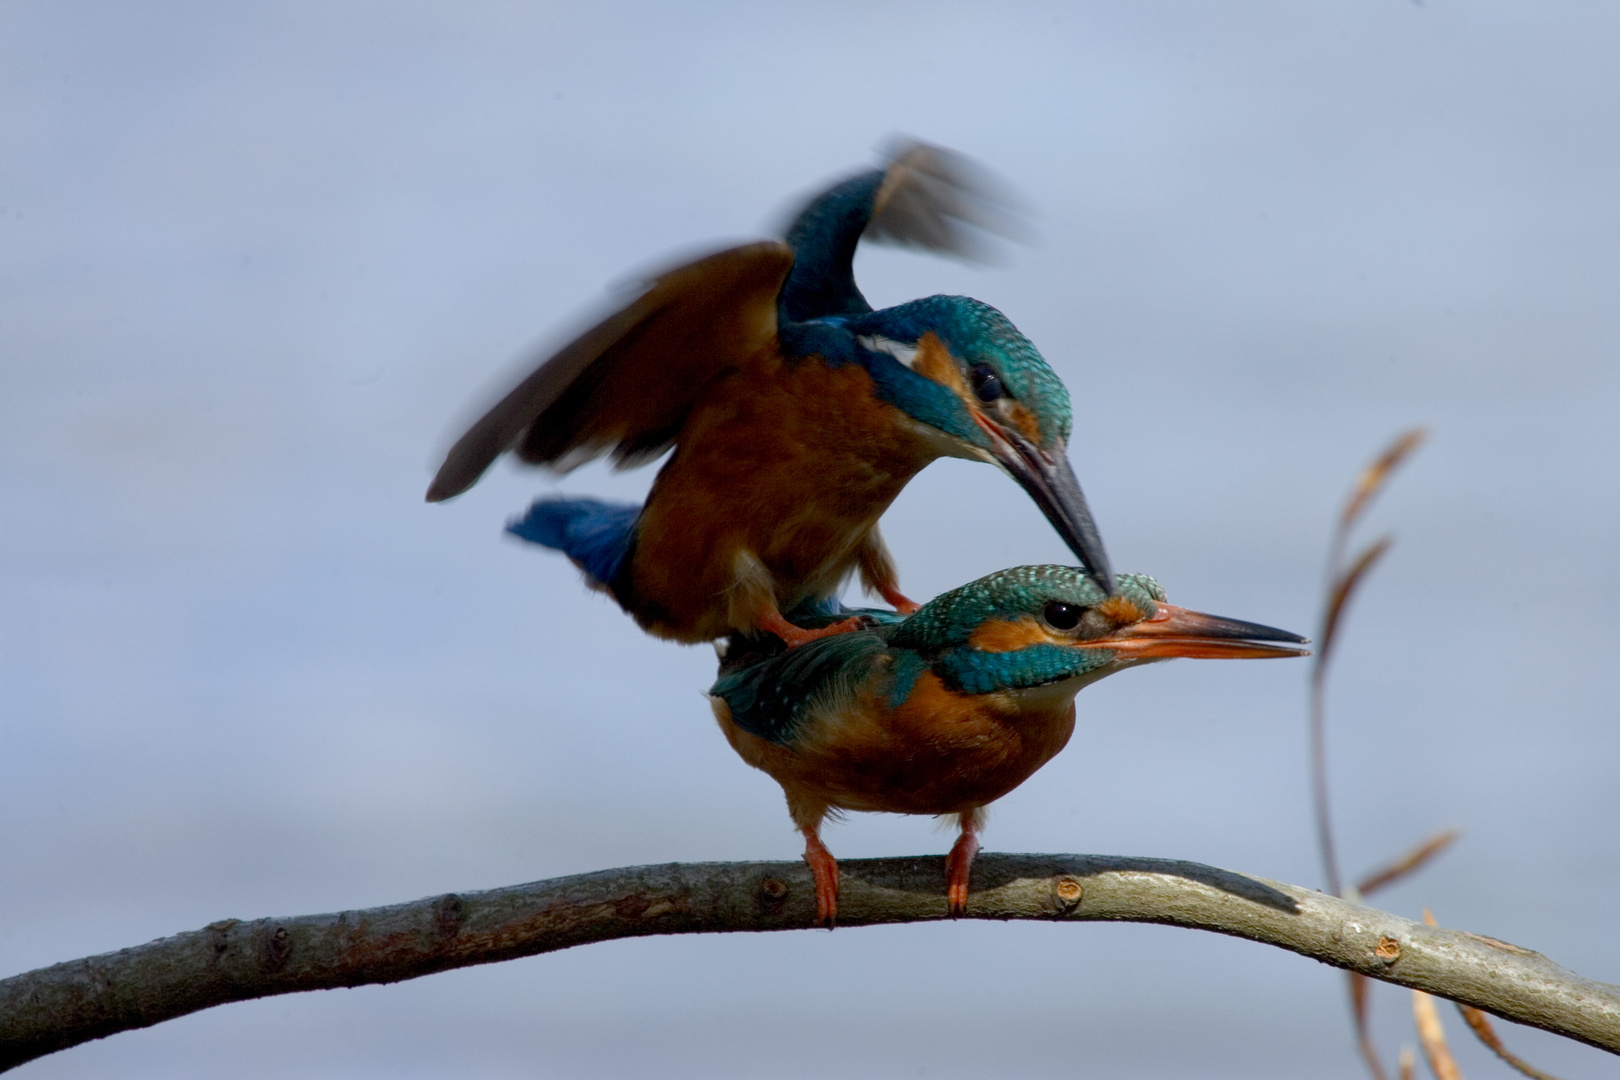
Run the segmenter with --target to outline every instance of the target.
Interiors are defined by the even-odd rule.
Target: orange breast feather
[[[790,746],[779,746],[743,732],[722,718],[727,737],[745,760],[776,778],[788,793],[790,803],[814,802],[850,810],[927,814],[957,813],[988,804],[1015,788],[1064,747],[1074,729],[1073,699],[1038,709],[1023,708],[1003,694],[964,696],[949,691],[932,672],[923,675],[905,704],[891,711],[878,692],[863,693],[844,711],[817,717]]]

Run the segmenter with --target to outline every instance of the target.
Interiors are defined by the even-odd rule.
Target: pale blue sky
[[[1332,760],[1343,855],[1354,874],[1446,824],[1465,829],[1458,848],[1383,904],[1533,947],[1591,977],[1620,982],[1615,543],[1620,535],[1620,9],[1600,3],[1178,2],[1150,4],[280,4],[7,3],[0,11],[0,625],[0,968],[5,974],[235,917],[330,911],[646,861],[793,857],[800,850],[774,784],[732,756],[702,702],[713,655],[644,639],[561,560],[502,538],[502,523],[543,490],[631,495],[651,478],[588,468],[562,481],[502,466],[465,498],[430,508],[420,495],[454,428],[513,367],[601,303],[605,287],[678,251],[762,232],[792,200],[905,131],[978,156],[1029,200],[1041,239],[982,269],[887,250],[862,255],[860,277],[874,303],[964,291],[1003,308],[1052,361],[1078,400],[1073,456],[1118,569],[1155,573],[1177,603],[1313,633],[1327,527],[1356,469],[1396,431],[1425,422],[1435,435],[1372,515],[1400,541],[1354,608],[1332,690]],[[1271,949],[1162,927],[962,925],[615,943],[404,984],[233,1005],[54,1056],[17,1073],[29,1077],[1356,1076],[1338,974]],[[1161,855],[1318,885],[1305,779],[1304,665],[1184,662],[1126,674],[1085,691],[1071,748],[991,812],[987,849]],[[988,468],[947,461],[912,484],[883,525],[914,597],[1065,551],[1027,498]],[[839,856],[943,852],[950,840],[927,820],[857,816],[825,833]],[[1514,1028],[1507,1036],[1546,1069],[1591,1075],[1610,1067],[1596,1052]],[[1381,1042],[1411,1041],[1403,993],[1378,996]],[[1466,1069],[1492,1071],[1452,1023]]]

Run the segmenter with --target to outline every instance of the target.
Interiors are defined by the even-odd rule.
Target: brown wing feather
[[[779,242],[762,242],[728,249],[672,269],[658,277],[637,299],[580,336],[541,365],[467,431],[452,448],[426,494],[429,502],[445,500],[470,488],[500,453],[514,448],[523,460],[566,470],[611,450],[621,466],[654,458],[673,443],[698,395],[716,377],[748,362],[775,340],[777,295],[794,259],[790,247]]]
[[[995,234],[1011,239],[1025,239],[1029,230],[1022,220],[1021,204],[1009,187],[986,168],[959,152],[918,141],[902,141],[891,150],[891,161],[875,197],[872,216],[863,238],[981,261],[988,255],[983,234]]]

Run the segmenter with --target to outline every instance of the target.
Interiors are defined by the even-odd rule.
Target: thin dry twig
[[[1368,1007],[1369,1003],[1370,985],[1367,977],[1355,972],[1349,972],[1348,979],[1358,1048],[1372,1076],[1377,1080],[1387,1080],[1387,1076],[1371,1037]]]
[[[1325,577],[1325,590],[1330,599],[1325,610],[1319,648],[1314,665],[1315,670],[1323,669],[1342,607],[1368,564],[1382,553],[1372,554],[1364,552],[1348,572],[1340,572],[1350,532],[1371,501],[1382,489],[1395,470],[1427,437],[1426,429],[1419,427],[1403,433],[1363,470],[1342,510],[1330,542]]]
[[[1414,1080],[1415,1066],[1415,1055],[1411,1047],[1403,1045],[1399,1057],[1399,1080]]]
[[[1328,663],[1336,638],[1341,616],[1349,599],[1367,572],[1388,549],[1393,540],[1386,537],[1364,550],[1347,571],[1336,580],[1330,593],[1319,638],[1319,647],[1313,659],[1310,680],[1310,730],[1313,800],[1319,846],[1329,891],[1335,895],[1344,895],[1342,876],[1339,870],[1331,819],[1325,738],[1325,691]]]
[[[1418,447],[1426,436],[1426,430],[1416,427],[1397,438],[1362,472],[1342,510],[1330,543],[1326,571],[1326,598],[1316,654],[1311,667],[1309,701],[1309,731],[1313,805],[1318,844],[1329,892],[1346,896],[1339,866],[1331,817],[1325,734],[1325,689],[1330,660],[1347,603],[1373,565],[1387,552],[1393,540],[1386,536],[1363,550],[1347,569],[1340,570],[1352,528],[1397,467]],[[1371,1037],[1368,1004],[1370,988],[1364,977],[1352,971],[1348,978],[1357,1046],[1374,1080],[1388,1080]],[[1360,892],[1376,888],[1418,868],[1451,841],[1449,837],[1438,843],[1433,841],[1364,881]]]

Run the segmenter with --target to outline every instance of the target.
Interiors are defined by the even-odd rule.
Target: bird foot
[[[980,846],[977,836],[972,832],[963,830],[946,858],[947,898],[948,914],[954,918],[965,914],[968,895],[971,866]]]
[[[835,859],[815,834],[807,834],[804,858],[812,872],[816,890],[816,924],[832,929],[836,921],[839,886],[839,868]]]
[[[870,622],[863,616],[855,615],[816,630],[806,630],[790,623],[778,613],[773,612],[759,617],[760,627],[777,636],[791,649],[822,638],[860,630],[868,626]]]
[[[899,614],[910,615],[919,610],[921,605],[905,596],[892,586],[880,586],[878,590],[882,599],[896,610]]]

